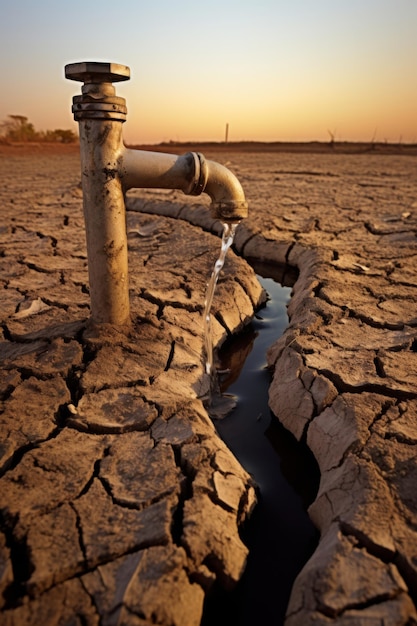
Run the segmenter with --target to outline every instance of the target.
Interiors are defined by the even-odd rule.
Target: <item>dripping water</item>
[[[225,223],[223,230],[220,254],[216,262],[209,282],[207,287],[206,298],[204,304],[204,326],[206,369],[206,373],[211,377],[213,368],[213,352],[210,317],[211,308],[215,290],[221,270],[223,268],[227,252],[232,245],[238,223],[231,224]]]

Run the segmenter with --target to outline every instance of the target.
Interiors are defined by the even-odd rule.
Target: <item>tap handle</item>
[[[130,67],[116,63],[98,62],[79,62],[65,65],[65,78],[72,80],[82,82],[85,84],[90,83],[111,83],[129,80],[130,76]]]
[[[128,66],[113,63],[101,62],[79,62],[65,65],[65,78],[84,83],[81,89],[82,95],[73,96],[73,110],[75,122],[87,119],[109,120],[125,122],[127,113],[126,102],[124,98],[116,96],[115,88],[111,83],[125,81],[130,78],[130,70]]]

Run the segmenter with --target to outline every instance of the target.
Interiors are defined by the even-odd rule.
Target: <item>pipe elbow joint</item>
[[[196,186],[196,191],[194,195],[204,192],[209,195],[212,201],[210,208],[212,217],[226,223],[237,223],[248,216],[248,205],[241,184],[235,175],[226,167],[214,161],[206,160],[202,154],[198,153],[194,153],[199,162],[199,182]]]

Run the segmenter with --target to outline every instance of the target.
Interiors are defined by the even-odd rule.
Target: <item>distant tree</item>
[[[2,133],[5,138],[11,141],[32,141],[37,138],[37,134],[34,128],[33,124],[29,123],[27,116],[17,115],[9,115],[7,120],[1,123]]]
[[[66,130],[62,129],[56,129],[52,131],[48,129],[42,136],[43,140],[50,142],[71,143],[75,142],[77,139],[76,133],[71,130],[67,129]]]
[[[9,115],[7,119],[0,123],[0,137],[3,141],[18,142],[41,141],[67,143],[71,143],[77,140],[76,134],[71,130],[58,129],[39,132],[35,130],[33,124],[29,122],[27,117],[22,115]]]

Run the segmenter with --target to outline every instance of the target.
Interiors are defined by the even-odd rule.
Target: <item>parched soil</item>
[[[128,329],[94,329],[89,323],[89,301],[78,146],[0,146],[2,181],[0,196],[1,337],[0,556],[0,610],[4,624],[102,624],[199,626],[206,594],[215,584],[231,589],[241,577],[248,554],[239,532],[256,503],[256,486],[216,434],[203,406],[209,389],[202,361],[203,334],[201,315],[205,284],[218,250],[219,224],[209,218],[207,197],[191,199],[172,191],[131,190],[126,201],[133,325]],[[413,156],[370,152],[358,154],[217,150],[208,146],[205,155],[226,164],[240,178],[250,205],[249,218],[238,227],[235,245],[221,281],[215,307],[215,336],[218,343],[247,323],[265,296],[245,258],[297,267],[299,274],[288,310],[289,327],[267,353],[271,370],[270,407],[277,419],[300,440],[306,441],[321,467],[320,489],[308,512],[321,533],[319,546],[296,580],[287,612],[287,626],[323,625],[416,624],[417,584],[417,291],[417,159]]]

